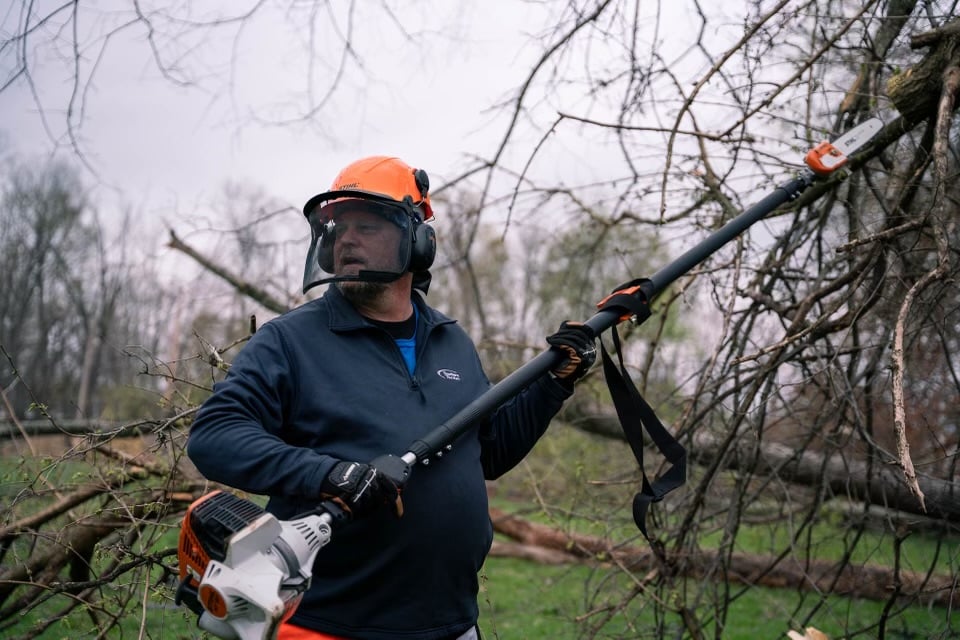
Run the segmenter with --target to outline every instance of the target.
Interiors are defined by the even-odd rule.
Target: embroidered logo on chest
[[[461,379],[459,372],[451,369],[437,369],[437,375],[443,379],[451,381],[455,381],[459,382]]]

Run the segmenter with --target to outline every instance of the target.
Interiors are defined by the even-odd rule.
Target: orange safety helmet
[[[345,197],[354,197],[390,200],[399,203],[406,203],[419,209],[422,213],[421,221],[430,221],[433,215],[429,194],[429,178],[423,169],[415,169],[396,157],[382,156],[372,156],[353,162],[342,170],[334,180],[330,190],[310,198],[303,208],[304,215],[309,216],[317,206],[325,202]]]
[[[436,237],[433,227],[424,223],[434,218],[429,196],[429,180],[425,170],[413,168],[398,158],[386,156],[372,156],[351,163],[337,175],[329,191],[313,196],[304,204],[303,211],[311,227],[312,236],[304,271],[303,292],[319,284],[348,281],[391,282],[409,271],[415,274],[415,287],[425,291],[429,283],[429,270],[436,253]],[[396,262],[348,275],[335,273],[333,250],[335,241],[337,212],[345,209],[350,210],[359,207],[383,216],[404,232],[397,248]]]

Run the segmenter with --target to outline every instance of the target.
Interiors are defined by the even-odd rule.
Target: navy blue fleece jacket
[[[206,478],[249,492],[270,496],[267,509],[284,520],[317,506],[322,480],[338,460],[368,462],[381,454],[403,455],[410,445],[490,388],[472,341],[456,323],[414,297],[419,310],[416,368],[412,377],[393,338],[360,316],[335,287],[323,296],[265,324],[252,337],[197,414],[188,441],[187,454]],[[440,461],[415,468],[403,493],[404,516],[397,519],[387,508],[338,529],[315,563],[313,584],[290,622],[326,633],[360,639],[414,638],[427,640],[451,637],[470,628],[477,620],[478,573],[492,541],[484,480],[496,478],[512,468],[530,451],[570,392],[545,375],[462,437]]]

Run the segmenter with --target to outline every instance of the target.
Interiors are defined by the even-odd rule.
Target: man
[[[332,283],[323,296],[263,325],[236,357],[229,372],[197,414],[188,443],[188,454],[205,477],[249,492],[271,496],[266,509],[282,520],[307,512],[326,500],[340,505],[351,517],[318,556],[311,586],[291,619],[280,628],[279,640],[337,638],[383,640],[399,638],[437,640],[476,638],[478,574],[493,539],[484,480],[502,476],[528,453],[595,358],[594,335],[589,327],[568,322],[546,340],[566,356],[559,368],[535,382],[458,440],[442,459],[416,468],[402,488],[370,462],[385,454],[402,455],[412,444],[490,388],[473,343],[454,321],[428,306],[413,286],[425,288],[436,248],[427,175],[395,158],[377,156],[352,163],[337,176],[330,191],[312,197],[303,208],[313,231],[304,277],[304,292],[317,284]]]

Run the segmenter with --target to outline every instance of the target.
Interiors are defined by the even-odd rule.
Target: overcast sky
[[[83,76],[89,77],[96,54],[99,60],[85,96],[80,145],[97,176],[87,173],[88,180],[121,190],[124,201],[154,212],[185,212],[217,195],[226,179],[260,185],[268,192],[297,204],[328,185],[340,167],[361,156],[380,153],[395,154],[436,174],[435,183],[463,166],[466,151],[491,153],[504,128],[491,108],[518,84],[539,50],[529,36],[543,26],[543,7],[538,3],[497,0],[492,2],[422,3],[418,13],[397,15],[413,41],[374,4],[353,14],[357,60],[350,63],[333,100],[313,122],[271,126],[254,119],[295,113],[288,108],[307,87],[305,63],[291,37],[303,15],[286,15],[268,7],[234,39],[237,29],[227,29],[182,47],[196,46],[183,61],[184,73],[197,81],[194,87],[181,87],[162,77],[153,62],[144,27],[130,28],[112,37],[105,49],[91,46],[84,54]],[[58,155],[74,161],[64,135],[64,117],[73,69],[42,43],[47,31],[31,40],[32,78],[39,95],[35,97],[23,77],[0,95],[0,149],[24,158],[48,158],[55,148],[50,133],[62,142]],[[109,15],[102,1],[98,13],[81,13],[81,27],[101,35],[123,19]],[[3,26],[8,34],[20,18],[10,10]],[[15,62],[8,54],[0,59],[7,74]],[[316,78],[324,78],[323,60],[316,60]],[[45,110],[47,132],[38,110],[38,100]],[[227,7],[252,3],[220,2]],[[239,62],[232,70],[228,64],[234,57]]]
[[[130,23],[133,17],[130,0],[102,0],[79,5],[81,94],[75,95],[73,120],[86,161],[85,177],[101,210],[124,207],[179,230],[184,219],[214,219],[227,180],[259,189],[298,209],[311,195],[327,188],[340,168],[361,156],[384,153],[398,156],[429,171],[434,187],[459,174],[474,156],[491,157],[505,133],[509,113],[497,107],[512,98],[544,50],[556,40],[554,12],[570,4],[519,0],[344,2],[264,2],[253,20],[219,29],[192,29],[177,20],[205,21],[218,14],[240,15],[258,0],[140,1],[155,31],[152,44],[145,22]],[[65,111],[74,89],[70,13],[63,12],[34,32],[25,49],[9,47],[0,52],[0,68],[5,83],[26,51],[33,85],[22,75],[0,93],[0,155],[42,160],[54,154],[76,164],[78,160],[65,134]],[[531,92],[506,166],[518,172],[532,153],[539,152],[530,172],[552,172],[583,184],[617,176],[607,161],[622,157],[618,139],[600,130],[563,126],[538,147],[558,110],[610,120],[601,103],[579,95],[564,101],[562,82],[552,94]],[[696,51],[699,21],[691,16],[692,1],[637,4],[646,15],[623,17],[627,25],[635,16],[641,29],[636,45],[643,64],[655,51],[679,81],[691,85],[712,64]],[[701,7],[712,15],[707,36],[715,56],[741,37],[748,3],[730,0]],[[612,33],[609,39],[594,35],[590,40],[591,69],[576,55],[568,56],[565,71],[583,78],[600,70],[614,77],[622,64],[624,33]],[[664,145],[655,142],[637,155],[648,166],[651,200],[656,197]],[[338,88],[317,115],[278,126],[264,120],[290,120],[304,114],[307,91],[319,102],[335,77]],[[698,114],[698,123],[709,130],[714,113],[722,120],[723,86],[716,99],[700,94],[708,109]],[[5,38],[23,23],[21,2],[0,14]],[[658,104],[640,119],[644,125],[671,127]],[[349,29],[353,55],[337,76],[344,35]],[[670,78],[660,79],[665,86],[656,99],[680,100]],[[63,4],[55,0],[32,2],[37,16]],[[169,78],[163,78],[153,58],[151,43],[168,66]],[[173,19],[156,10],[171,4],[177,12]],[[315,55],[303,55],[309,42]]]

